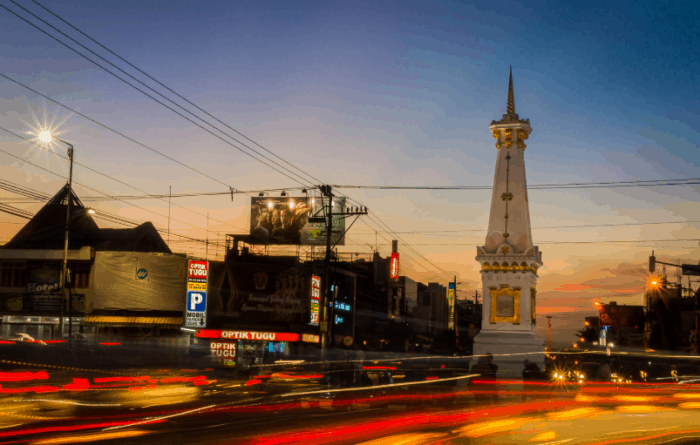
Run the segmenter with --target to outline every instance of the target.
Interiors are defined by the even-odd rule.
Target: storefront
[[[0,317],[0,336],[3,340],[26,341],[49,341],[57,336],[55,334],[58,330],[60,318],[56,317],[30,316],[15,316],[10,315]],[[84,339],[94,339],[95,329],[84,325],[84,317],[73,317],[72,320],[65,316],[64,323],[66,331],[64,337],[67,337],[68,327],[71,323],[73,336]]]
[[[253,366],[271,364],[289,357],[301,344],[317,344],[321,341],[319,335],[281,332],[238,331],[234,330],[212,330],[203,329],[197,330],[196,337],[203,348],[209,346],[213,366],[226,367],[246,370]]]

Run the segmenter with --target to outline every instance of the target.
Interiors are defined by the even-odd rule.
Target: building
[[[64,340],[71,334],[87,341],[120,338],[122,342],[181,346],[183,338],[180,330],[184,305],[186,257],[172,253],[150,221],[133,228],[105,229],[99,227],[75,193],[65,185],[7,244],[0,248],[0,336],[13,339],[23,334],[40,340],[60,339],[61,283],[67,204],[70,199],[72,213],[69,223],[68,265],[70,299],[64,306]]]
[[[484,245],[477,248],[477,260],[480,264],[484,299],[481,331],[474,340],[474,355],[493,354],[499,368],[498,377],[521,378],[524,359],[536,363],[542,371],[545,365],[544,356],[544,342],[535,329],[535,321],[537,270],[542,264],[542,255],[532,240],[524,161],[525,142],[532,131],[529,120],[520,119],[515,110],[512,71],[511,71],[508,90],[507,111],[499,121],[493,121],[489,127],[496,141],[497,154],[488,229]],[[518,353],[530,354],[518,357]]]

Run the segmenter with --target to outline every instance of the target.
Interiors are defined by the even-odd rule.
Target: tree
[[[587,327],[577,332],[576,336],[579,340],[583,338],[585,342],[591,343],[599,340],[598,328],[592,327]]]

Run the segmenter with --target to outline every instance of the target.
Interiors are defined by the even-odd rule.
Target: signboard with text
[[[190,260],[188,262],[186,303],[185,326],[195,328],[202,328],[206,327],[207,300],[207,289],[209,270],[209,261]]]
[[[390,278],[393,279],[398,279],[400,271],[399,270],[399,254],[395,252],[391,254],[390,267]]]
[[[455,330],[455,295],[456,291],[454,283],[449,283],[448,293],[447,297],[448,301],[448,330]]]
[[[310,320],[309,324],[313,326],[318,326],[319,322],[319,313],[321,290],[321,278],[312,274],[311,281],[311,293],[310,297],[311,301],[310,310]]]

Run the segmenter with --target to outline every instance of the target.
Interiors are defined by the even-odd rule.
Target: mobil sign
[[[209,265],[207,261],[193,260],[188,260],[188,284],[186,292],[185,323],[185,327],[198,328],[206,328],[207,291],[207,285]]]

